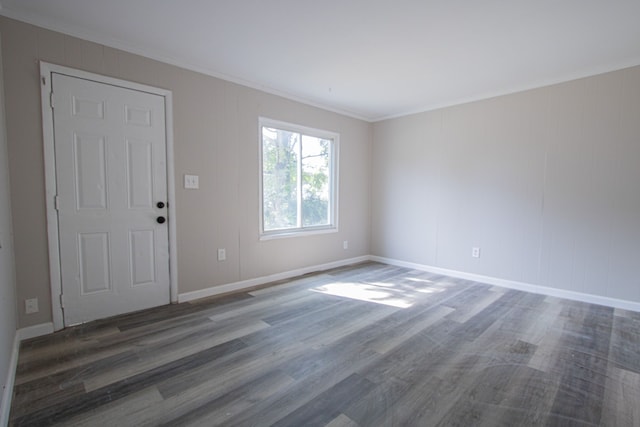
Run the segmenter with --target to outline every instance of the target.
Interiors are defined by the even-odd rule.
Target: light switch
[[[197,175],[189,175],[185,174],[184,177],[184,188],[187,189],[198,189],[199,187],[199,176]]]

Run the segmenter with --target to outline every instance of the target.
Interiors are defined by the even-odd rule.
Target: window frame
[[[258,125],[259,165],[259,234],[260,240],[264,240],[329,233],[338,232],[338,175],[339,143],[340,135],[336,132],[313,128],[259,116]],[[329,177],[330,181],[329,188],[330,193],[329,200],[329,224],[317,226],[302,226],[303,221],[300,217],[300,227],[295,227],[272,230],[265,230],[264,223],[263,152],[263,136],[262,131],[263,127],[272,128],[284,131],[300,134],[300,144],[303,135],[330,140],[331,144],[329,164]],[[299,192],[302,190],[302,182],[298,181]],[[299,166],[302,167],[302,161]]]

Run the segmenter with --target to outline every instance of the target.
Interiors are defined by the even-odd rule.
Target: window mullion
[[[299,158],[297,170],[298,189],[297,206],[297,227],[302,228],[303,221],[302,218],[302,134],[298,134],[299,138],[299,144],[298,149]]]
[[[334,207],[335,178],[334,171],[334,152],[333,150],[334,144],[333,140],[329,145],[328,151],[329,159],[329,197],[328,204],[327,221],[330,225],[334,223],[333,211]]]

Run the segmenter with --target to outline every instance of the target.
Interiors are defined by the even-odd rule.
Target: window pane
[[[330,163],[331,155],[330,150],[331,144],[330,140],[303,135],[302,140],[302,212],[303,226],[318,226],[330,224],[330,206],[329,206],[331,182],[330,181]]]
[[[300,134],[271,128],[262,127],[263,145],[263,203],[264,225],[264,231],[288,228],[294,228],[298,226],[298,171]]]

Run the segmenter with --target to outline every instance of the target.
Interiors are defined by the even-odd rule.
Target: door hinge
[[[59,298],[60,300],[60,307],[63,308],[64,308],[64,301],[63,294],[60,294]]]
[[[53,110],[54,107],[54,100],[53,91],[51,91],[50,94],[50,105]]]
[[[54,204],[55,210],[59,211],[60,207],[60,198],[57,194],[55,197],[54,195]]]

